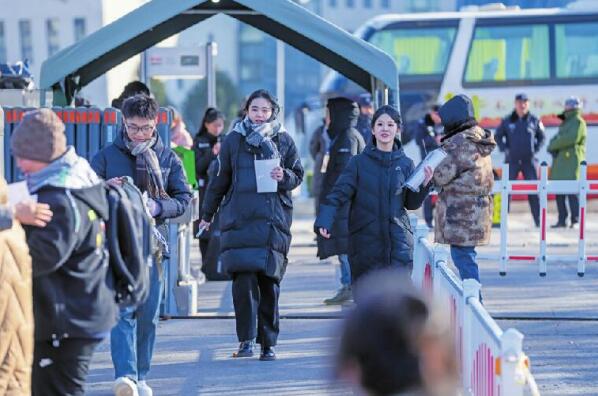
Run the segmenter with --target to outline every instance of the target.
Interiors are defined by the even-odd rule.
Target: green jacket
[[[550,178],[554,180],[575,180],[579,178],[580,174],[580,162],[585,160],[587,128],[585,122],[581,116],[581,109],[573,109],[564,112],[562,116],[563,122],[560,126],[558,132],[551,140],[548,146],[547,151],[553,155],[553,161]]]

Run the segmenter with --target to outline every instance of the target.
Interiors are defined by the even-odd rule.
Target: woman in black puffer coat
[[[349,260],[351,267],[353,285],[365,274],[376,269],[391,267],[410,269],[412,265],[413,234],[408,217],[407,210],[414,210],[420,207],[428,192],[428,188],[421,188],[418,194],[402,186],[414,170],[413,161],[405,155],[398,137],[401,118],[397,110],[390,106],[382,106],[374,115],[372,125],[373,134],[372,141],[362,153],[352,158],[340,177],[331,193],[327,196],[326,205],[322,205],[314,227],[316,231],[325,238],[329,238],[331,229],[338,211],[346,202],[350,202],[349,229]],[[426,168],[426,186],[432,176],[432,169]]]
[[[233,294],[238,338],[241,343],[235,357],[248,357],[253,355],[253,346],[255,338],[262,346],[261,360],[275,360],[274,348],[279,330],[278,311],[279,285],[286,269],[287,257],[291,241],[292,201],[290,192],[302,182],[304,172],[293,140],[276,120],[278,105],[275,100],[267,91],[259,90],[250,95],[245,108],[247,116],[224,139],[218,158],[219,168],[216,177],[210,180],[204,201],[201,227],[208,226],[220,205],[219,216],[221,235],[221,258],[223,269],[233,276]],[[255,160],[280,158],[279,166],[269,176],[278,181],[278,191],[270,193],[257,193]]]

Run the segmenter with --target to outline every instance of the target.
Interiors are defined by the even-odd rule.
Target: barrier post
[[[112,108],[106,108],[103,113],[103,120],[101,128],[101,148],[113,142],[118,132],[119,120],[119,110]]]
[[[518,331],[512,328],[505,331],[501,337],[501,353],[500,374],[502,386],[506,395],[513,396],[522,396],[525,390],[526,378],[521,366],[524,362],[520,361],[523,355],[522,349],[523,335]]]
[[[449,261],[449,252],[445,247],[441,246],[436,246],[433,252],[432,275],[432,288],[434,291],[438,290],[442,287],[440,283],[441,277],[437,272],[439,271],[439,267],[438,263],[442,262],[448,265]]]
[[[473,339],[472,329],[473,313],[469,306],[468,302],[470,298],[479,299],[480,285],[475,279],[465,279],[463,282],[463,300],[461,300],[463,316],[463,340],[469,340]],[[463,385],[468,395],[471,392],[471,378],[472,363],[474,351],[472,343],[468,341],[464,342],[462,347],[463,365],[463,371],[462,375]]]
[[[13,125],[11,135],[20,123],[22,121],[25,111],[24,109],[19,107],[14,107],[12,114],[12,121]],[[20,170],[17,166],[13,155],[10,156],[12,165],[11,168],[12,168],[11,177],[11,182],[16,182],[23,179],[23,176]]]
[[[426,269],[427,261],[425,256],[424,247],[422,246],[421,239],[427,238],[428,231],[429,231],[428,227],[422,224],[423,225],[416,225],[414,233],[414,254],[413,261],[414,263],[412,273],[412,280],[415,285],[419,288],[424,289],[424,277]]]
[[[75,138],[76,144],[75,148],[78,155],[90,161],[89,154],[89,146],[88,142],[89,138],[88,125],[88,112],[86,107],[77,107],[75,115]]]
[[[546,241],[547,225],[548,187],[548,168],[547,163],[543,161],[540,167],[540,184],[539,193],[540,215],[540,251],[538,257],[539,275],[543,277],[546,276],[547,266],[547,243]]]
[[[93,107],[88,110],[88,140],[89,160],[91,161],[100,150],[101,146],[100,117],[101,111],[98,107]]]
[[[586,257],[585,221],[586,208],[587,204],[587,164],[585,160],[581,162],[579,185],[579,237],[578,250],[577,271],[578,277],[583,277],[585,273]]]
[[[506,275],[506,268],[508,259],[507,252],[508,219],[508,213],[510,197],[509,178],[509,164],[505,163],[502,167],[501,184],[501,215],[500,230],[501,234],[500,249],[500,254],[499,273],[502,277]]]
[[[76,110],[71,107],[67,108],[64,108],[62,112],[63,117],[62,119],[65,126],[65,133],[68,145],[76,146]]]

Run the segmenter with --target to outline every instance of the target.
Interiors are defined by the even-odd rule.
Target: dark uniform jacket
[[[527,113],[524,117],[520,118],[514,110],[510,115],[504,118],[495,133],[494,138],[500,150],[505,152],[505,161],[511,163],[530,162],[534,159],[534,155],[539,151],[545,139],[544,126],[540,119],[531,113]]]

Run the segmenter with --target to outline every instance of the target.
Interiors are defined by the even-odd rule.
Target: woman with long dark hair
[[[194,139],[192,148],[195,154],[195,165],[199,199],[199,214],[201,219],[201,210],[205,194],[209,181],[209,174],[208,170],[211,163],[215,160],[219,153],[221,145],[221,135],[224,129],[224,124],[225,118],[222,112],[215,108],[209,106],[206,110],[202,119],[199,130]],[[209,232],[204,232],[199,238],[200,249],[204,266],[205,265],[210,237]],[[194,235],[198,232],[198,227],[196,227]]]
[[[321,203],[320,211],[315,223],[315,231],[325,238],[330,238],[330,231],[339,211],[345,203],[350,202],[349,226],[349,259],[353,285],[363,276],[374,270],[390,267],[408,269],[412,267],[413,234],[408,217],[407,211],[419,208],[428,192],[428,188],[421,188],[420,192],[416,193],[403,186],[414,170],[414,163],[404,152],[399,139],[401,120],[399,112],[389,105],[378,108],[373,117],[371,142],[362,153],[351,158],[332,190]],[[433,170],[426,166],[426,186],[432,177]]]
[[[210,181],[204,202],[201,227],[209,226],[218,208],[221,234],[221,260],[223,267],[233,278],[232,291],[236,317],[236,329],[240,345],[235,357],[252,357],[254,342],[261,343],[261,360],[272,360],[276,358],[273,348],[276,344],[279,331],[278,301],[281,281],[285,272],[291,239],[292,206],[291,191],[302,183],[304,172],[293,140],[277,120],[279,106],[276,100],[268,91],[258,90],[251,94],[245,106],[245,116],[224,139],[218,158],[217,176]],[[263,163],[277,163],[266,176],[268,180],[264,183],[260,180],[260,186],[274,180],[273,188],[261,189],[269,192],[258,192],[258,178],[264,174],[257,171]]]

